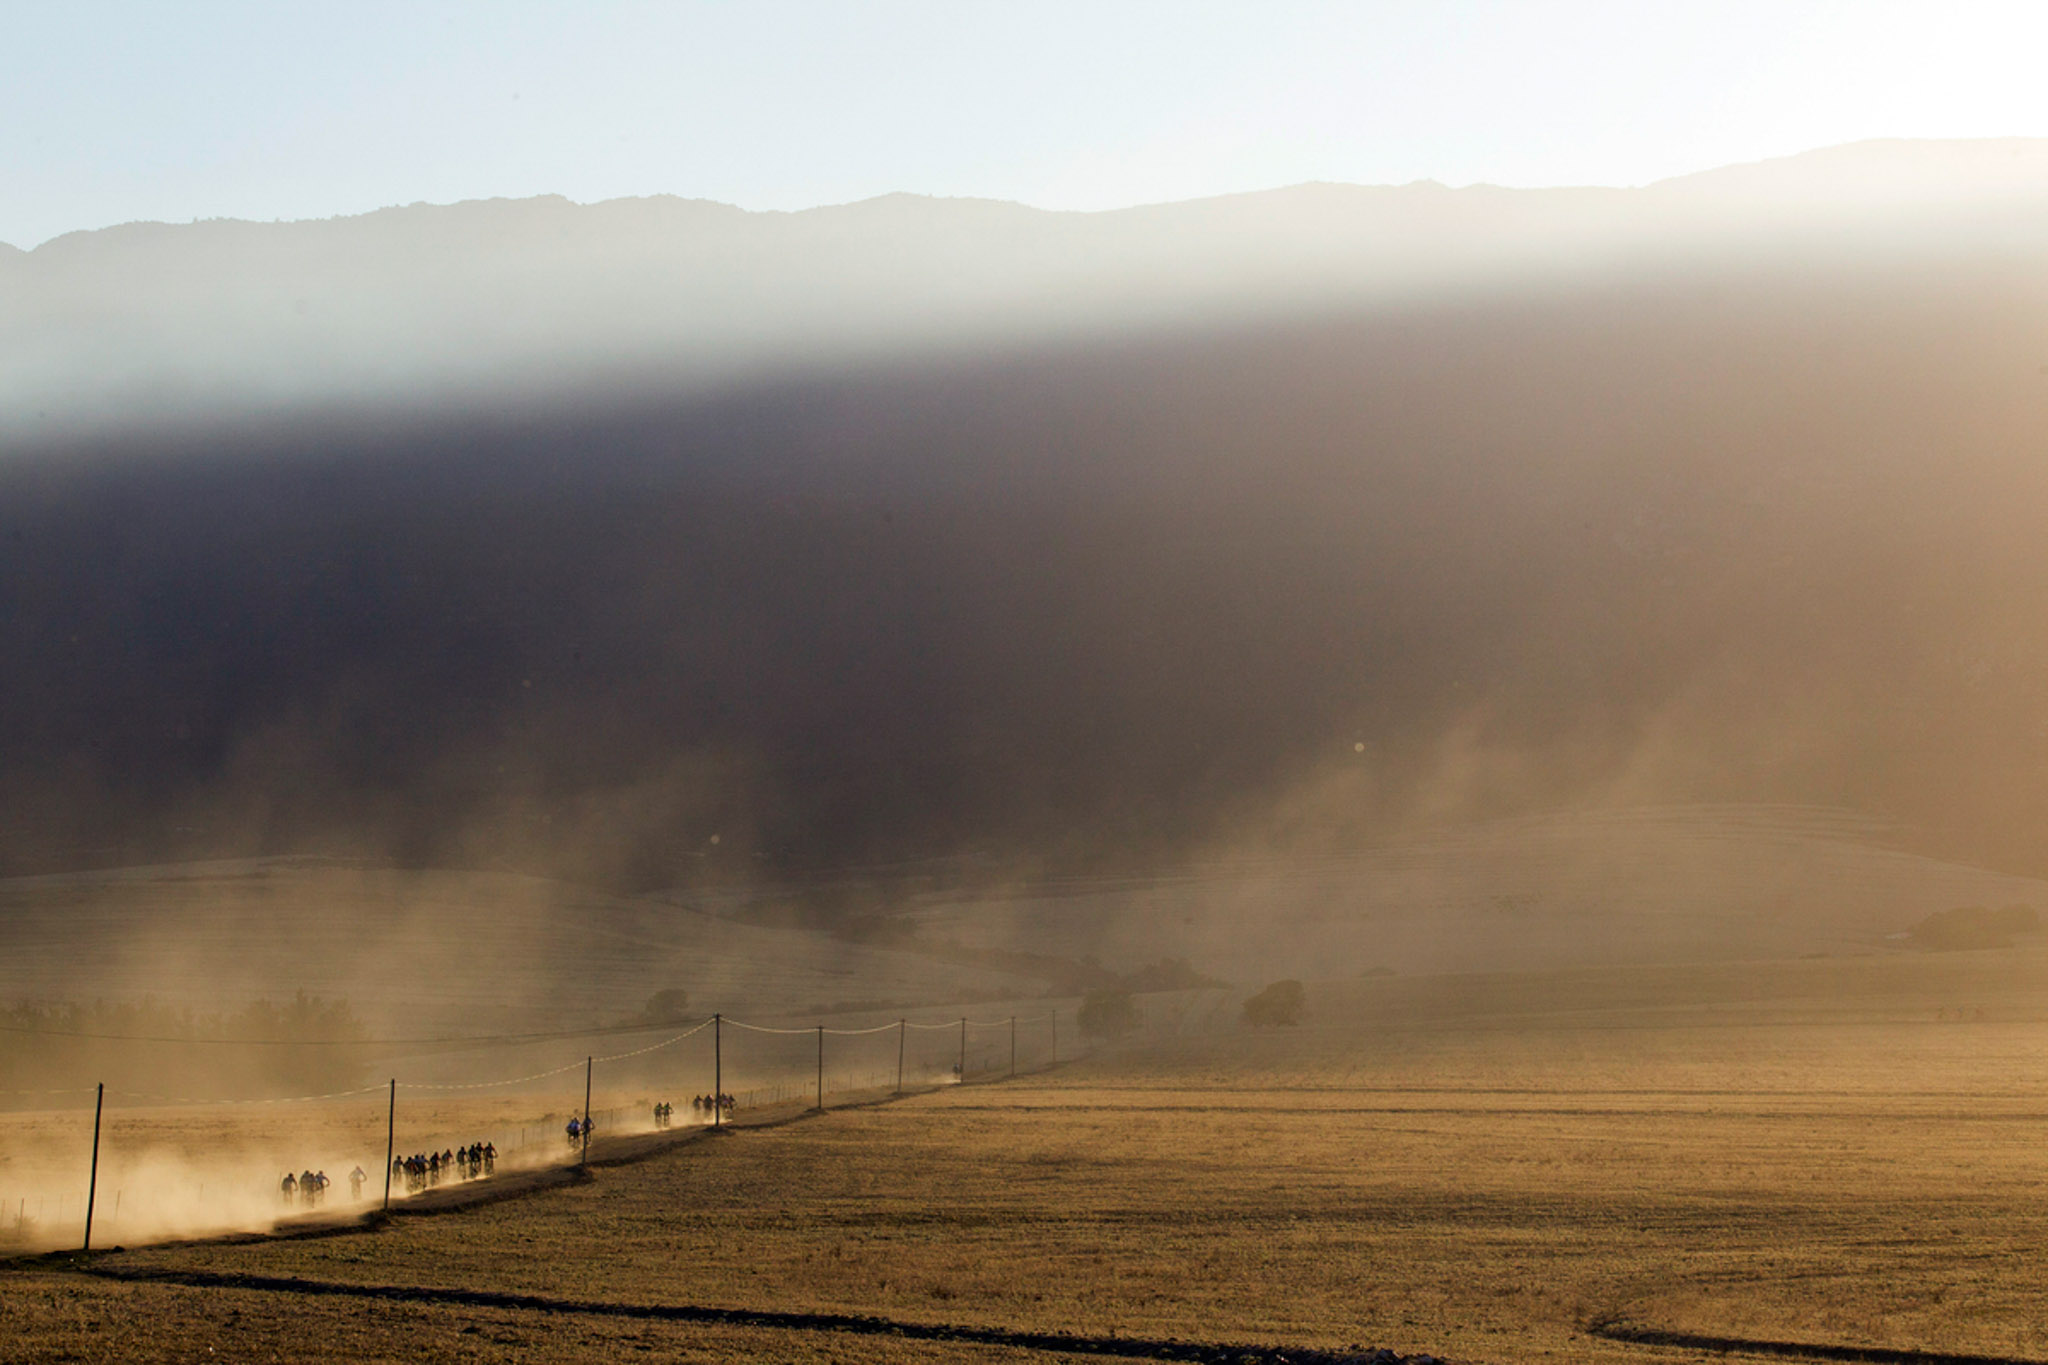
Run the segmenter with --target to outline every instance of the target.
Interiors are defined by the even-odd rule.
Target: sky
[[[2048,136],[2048,91],[2037,57],[2048,45],[2048,7],[2030,3],[1603,3],[1598,0],[1183,3],[757,0],[752,3],[475,0],[353,0],[350,4],[0,0],[0,241],[26,248],[65,232],[137,220],[321,218],[407,203],[558,193],[579,201],[667,193],[766,209],[797,209],[897,192],[1002,198],[1054,209],[1090,210],[1324,181],[1626,185],[1867,138]]]

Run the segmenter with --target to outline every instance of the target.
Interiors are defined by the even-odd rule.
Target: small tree
[[[1078,1022],[1085,1036],[1100,1039],[1111,1039],[1129,1032],[1137,1026],[1137,1013],[1130,993],[1119,990],[1097,990],[1086,994],[1078,1012]]]
[[[1255,1026],[1293,1026],[1299,1023],[1304,1003],[1304,987],[1299,980],[1288,979],[1272,983],[1243,1003],[1243,1018],[1246,1023]]]

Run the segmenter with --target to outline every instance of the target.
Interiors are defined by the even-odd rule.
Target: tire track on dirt
[[[1901,1348],[1868,1347],[1823,1343],[1807,1343],[1684,1332],[1596,1321],[1585,1328],[1588,1335],[1621,1343],[1709,1351],[1725,1354],[1743,1354],[1858,1363],[1862,1365],[2048,1365],[2048,1362],[2020,1357]]]
[[[1337,1350],[1031,1331],[994,1327],[939,1324],[864,1315],[569,1299],[534,1294],[415,1286],[363,1284],[228,1272],[90,1265],[79,1267],[79,1273],[124,1282],[312,1296],[335,1296],[410,1303],[522,1311],[554,1315],[589,1315],[808,1332],[824,1332],[1010,1347],[1066,1354],[1192,1362],[1196,1365],[1442,1365],[1431,1355],[1403,1356],[1385,1348]]]

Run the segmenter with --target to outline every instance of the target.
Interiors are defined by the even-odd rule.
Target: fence
[[[915,1021],[904,1018],[865,1027],[785,1026],[710,1015],[643,1046],[581,1057],[494,1079],[405,1080],[399,1074],[374,1084],[319,1095],[229,1099],[111,1090],[105,1084],[39,1095],[93,1097],[90,1142],[51,1111],[13,1142],[23,1148],[3,1168],[38,1185],[36,1193],[0,1193],[0,1242],[20,1251],[124,1240],[138,1242],[233,1228],[266,1227],[329,1207],[329,1187],[348,1181],[347,1207],[384,1208],[440,1185],[494,1178],[514,1171],[587,1162],[592,1138],[725,1124],[738,1113],[829,1108],[833,1097],[882,1096],[1014,1075],[1056,1063],[1062,1054],[1059,1009],[1038,1015]],[[387,1049],[387,1059],[411,1053],[416,1072],[449,1072],[422,1059],[479,1049],[523,1055],[611,1029],[505,1039],[440,1039],[426,1049],[398,1038],[346,1046]],[[440,1161],[442,1153],[489,1152],[490,1162]],[[63,1190],[66,1165],[85,1185]],[[330,1154],[342,1180],[325,1176]],[[474,1075],[473,1054],[459,1068]]]

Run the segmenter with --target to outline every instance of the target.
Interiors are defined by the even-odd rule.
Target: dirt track
[[[157,1247],[252,1244],[278,1239],[332,1236],[376,1228],[388,1219],[473,1209],[586,1180],[585,1169],[629,1165],[719,1133],[721,1129],[699,1124],[688,1125],[592,1139],[585,1161],[502,1171],[480,1180],[458,1180],[395,1198],[388,1208],[338,1208],[298,1214],[267,1231],[237,1231],[146,1243]],[[779,1105],[728,1118],[722,1131],[776,1127],[816,1115],[819,1110],[799,1105]],[[930,1093],[934,1086],[901,1092],[861,1092],[832,1098],[831,1110],[863,1108]],[[76,1253],[61,1250],[13,1258],[0,1257],[0,1266],[13,1259],[19,1262],[64,1262]],[[99,1251],[129,1250],[125,1244],[106,1244]]]

